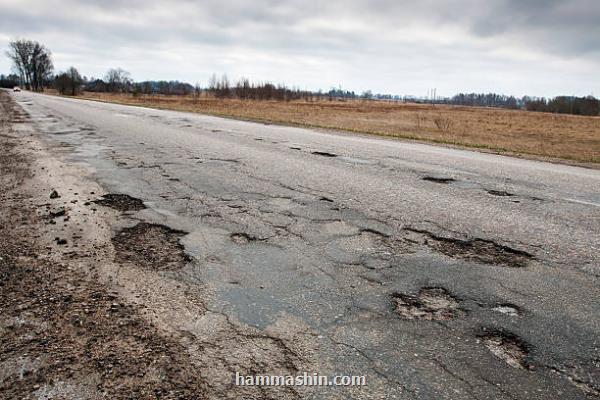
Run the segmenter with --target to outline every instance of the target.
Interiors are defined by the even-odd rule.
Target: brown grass
[[[329,101],[309,102],[301,101],[285,102],[203,98],[179,96],[134,96],[126,94],[86,93],[83,97],[90,99],[156,108],[178,110],[264,122],[350,131],[490,150],[495,152],[567,160],[586,163],[600,163],[600,117],[586,117],[488,108],[395,103],[372,101]]]

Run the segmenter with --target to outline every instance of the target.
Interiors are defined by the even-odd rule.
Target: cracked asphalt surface
[[[112,284],[127,301],[150,308],[147,319],[160,330],[172,334],[196,363],[216,399],[229,389],[231,398],[484,399],[576,399],[600,397],[600,171],[387,139],[245,122],[192,114],[60,98],[24,92],[11,96],[27,112],[35,137],[48,145],[55,156],[90,173],[88,177],[119,201],[106,216],[112,237],[111,263],[98,263],[98,275]],[[263,388],[251,391],[230,386],[235,371],[245,374],[316,372],[329,375],[367,375],[367,387]],[[111,208],[99,200],[98,210]]]

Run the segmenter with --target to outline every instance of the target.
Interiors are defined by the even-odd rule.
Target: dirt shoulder
[[[41,141],[28,121],[28,116],[0,91],[0,313],[0,397],[4,399],[152,399],[156,398],[179,399],[224,398],[298,398],[296,391],[283,388],[266,394],[259,388],[241,390],[233,385],[233,372],[250,373],[266,366],[292,373],[300,369],[302,361],[283,337],[246,328],[218,312],[206,309],[200,296],[171,274],[190,261],[178,240],[184,233],[163,226],[139,221],[127,214],[145,208],[138,199],[107,195],[83,167],[70,164],[59,155],[61,150]],[[190,326],[196,327],[196,333],[190,333]]]
[[[0,135],[0,189],[2,200],[0,219],[0,396],[6,399],[49,398],[205,398],[206,385],[198,366],[194,364],[181,344],[164,334],[142,317],[142,307],[128,302],[114,290],[101,283],[94,264],[104,249],[93,250],[91,245],[102,243],[102,232],[90,226],[99,223],[90,201],[98,188],[84,185],[73,177],[65,179],[57,174],[57,169],[69,175],[68,167],[50,158],[43,147],[27,130],[19,127],[27,118],[10,101],[5,93],[0,93],[3,120]],[[98,236],[90,242],[87,235]]]

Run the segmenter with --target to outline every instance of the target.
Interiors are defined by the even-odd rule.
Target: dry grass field
[[[127,94],[86,93],[83,97],[89,99],[166,109],[195,112],[262,122],[295,125],[358,132],[489,150],[499,153],[568,160],[583,163],[600,163],[600,117],[588,117],[475,107],[410,104],[370,101],[327,101],[309,102],[301,101],[283,102],[204,98],[177,96],[135,96]]]

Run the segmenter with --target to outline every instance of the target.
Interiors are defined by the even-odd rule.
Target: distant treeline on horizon
[[[313,91],[290,88],[282,84],[276,85],[269,83],[253,83],[244,77],[232,85],[224,74],[220,79],[214,75],[210,78],[208,86],[204,88],[184,82],[176,81],[150,81],[134,82],[126,71],[119,69],[111,69],[103,79],[81,77],[75,69],[46,79],[44,87],[53,87],[63,94],[77,94],[83,91],[98,92],[130,93],[135,96],[142,95],[194,95],[199,96],[203,93],[207,93],[217,98],[232,98],[252,100],[273,100],[282,101],[303,100],[307,101],[328,100],[344,100],[348,99],[457,105],[465,106],[488,107],[579,115],[595,116],[600,115],[600,101],[592,96],[560,96],[549,98],[525,96],[521,98],[493,93],[460,93],[451,97],[434,98],[383,94],[374,94],[370,91],[359,93],[338,88],[333,88],[328,91]],[[0,88],[10,88],[17,86],[29,87],[17,74],[0,75]]]

